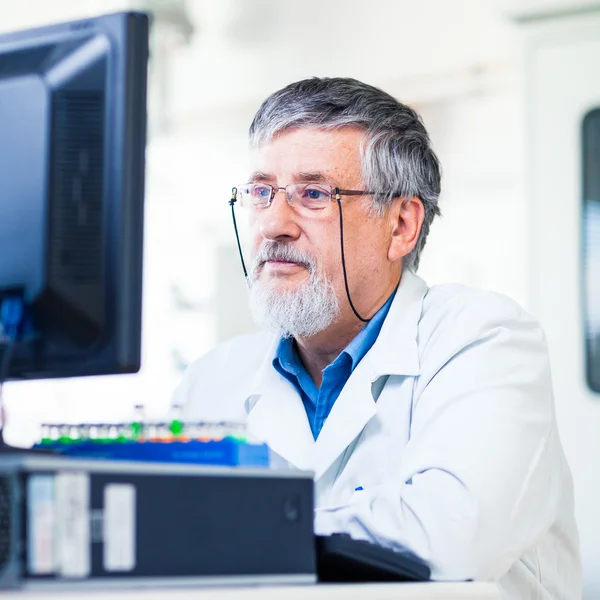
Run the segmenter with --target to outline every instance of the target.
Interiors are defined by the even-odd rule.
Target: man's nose
[[[264,210],[260,217],[260,232],[263,238],[268,240],[295,239],[299,237],[301,230],[297,222],[297,212],[288,204],[285,190],[278,190],[273,199],[270,206]]]

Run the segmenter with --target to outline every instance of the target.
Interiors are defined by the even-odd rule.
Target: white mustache
[[[296,248],[290,244],[278,242],[269,242],[262,245],[254,257],[252,270],[255,274],[259,267],[268,261],[274,261],[291,262],[296,263],[307,268],[311,274],[316,270],[316,260],[311,255]]]

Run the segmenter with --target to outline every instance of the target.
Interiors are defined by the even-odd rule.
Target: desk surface
[[[64,588],[55,592],[11,592],[2,594],[2,600],[54,600],[65,598],[80,598],[84,595],[90,600],[163,600],[167,597],[171,600],[278,600],[282,599],[301,600],[388,600],[502,600],[498,587],[491,583],[418,583],[416,584],[326,585],[310,586],[206,588],[167,589],[93,590],[67,592]]]

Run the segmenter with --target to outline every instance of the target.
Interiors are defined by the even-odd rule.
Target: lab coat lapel
[[[314,446],[314,440],[302,399],[292,384],[278,373],[272,365],[273,357],[277,343],[277,339],[268,352],[257,374],[251,393],[246,401],[247,425],[250,432],[269,445],[270,449],[297,468],[307,470],[312,469],[312,454]]]
[[[417,334],[423,299],[428,289],[424,281],[409,270],[404,270],[400,285],[377,340],[371,349],[354,370],[335,403],[315,443],[301,398],[294,386],[274,369],[272,362],[278,340],[273,341],[258,372],[246,403],[247,422],[249,431],[268,444],[272,450],[297,468],[315,471],[315,478],[319,479],[361,432],[376,413],[376,400],[383,387],[382,379],[389,375],[415,376],[419,374],[419,359],[417,345]]]
[[[315,444],[313,468],[315,472],[315,480],[319,479],[359,434],[376,412],[376,408],[371,389],[373,374],[369,363],[363,360],[356,367],[334,404],[328,417],[323,426]]]
[[[422,310],[422,304],[428,288],[424,281],[407,269],[403,273],[399,287],[376,342],[354,370],[336,401],[318,437],[314,450],[314,463],[315,479],[319,479],[335,461],[356,438],[376,413],[376,402],[389,375],[417,376],[420,370],[417,341],[418,324]]]
[[[371,365],[376,378],[386,375],[393,375],[416,376],[420,373],[420,364],[417,339],[419,323],[422,312],[423,301],[429,288],[425,282],[410,270],[404,269],[399,286],[377,340],[365,358]]]

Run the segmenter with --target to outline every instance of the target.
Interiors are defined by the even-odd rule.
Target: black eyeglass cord
[[[366,319],[361,316],[356,309],[352,301],[349,289],[346,266],[345,259],[343,229],[343,215],[340,197],[338,193],[336,199],[338,205],[339,211],[340,233],[341,257],[344,279],[346,293],[350,306],[356,317],[362,322],[367,323],[371,319]]]
[[[240,241],[237,224],[234,207],[236,201],[236,197],[237,189],[234,188],[231,198],[229,202],[231,209],[233,223],[236,239],[239,254],[244,275],[246,281],[249,285],[248,275],[244,260]]]
[[[356,317],[362,322],[366,323],[370,321],[370,319],[366,319],[361,316],[356,309],[352,301],[349,289],[345,258],[343,234],[343,216],[341,202],[339,196],[336,199],[338,205],[340,218],[340,237],[341,257],[345,288],[346,294],[351,308]],[[249,284],[247,272],[244,260],[238,230],[234,207],[236,200],[236,194],[237,190],[234,189],[232,197],[229,201],[236,240],[241,263],[245,279]]]

